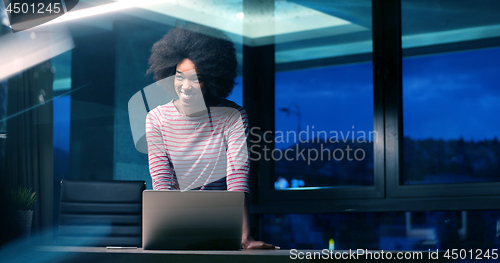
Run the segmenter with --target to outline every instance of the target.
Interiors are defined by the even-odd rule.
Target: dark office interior
[[[500,95],[497,77],[500,70],[500,2],[492,0],[477,1],[415,0],[312,0],[243,1],[169,2],[167,7],[140,6],[52,25],[65,30],[74,47],[0,81],[0,156],[1,180],[6,192],[20,187],[33,189],[38,194],[33,209],[31,236],[53,231],[43,242],[55,245],[58,225],[61,180],[97,181],[102,180],[144,180],[148,189],[152,189],[147,155],[139,151],[131,126],[129,99],[156,80],[146,73],[152,45],[178,23],[187,21],[224,30],[235,44],[239,65],[237,84],[229,98],[247,110],[250,124],[250,209],[252,233],[255,238],[280,246],[282,250],[298,249],[307,250],[337,249],[341,250],[358,249],[418,251],[455,249],[488,251],[500,247],[500,133]],[[98,7],[114,1],[79,1],[75,10]],[[2,236],[2,246],[15,241],[15,236]],[[12,34],[4,24],[1,39]]]

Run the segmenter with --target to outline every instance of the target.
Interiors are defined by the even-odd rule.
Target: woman
[[[245,207],[248,193],[248,182],[249,160],[247,144],[248,130],[248,123],[246,111],[235,103],[226,99],[234,87],[237,63],[234,45],[225,34],[220,31],[190,24],[175,27],[153,46],[148,73],[153,73],[157,81],[173,76],[173,88],[179,99],[175,99],[164,105],[158,107],[149,112],[146,123],[146,134],[148,145],[149,166],[154,190],[224,190],[245,192]],[[277,248],[272,245],[253,240],[250,235],[246,208],[243,225],[242,247],[246,249],[261,248]]]

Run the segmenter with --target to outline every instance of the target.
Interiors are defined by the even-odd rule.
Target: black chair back
[[[131,246],[140,247],[142,234],[142,193],[145,189],[145,181],[83,181],[61,180],[61,199],[60,203],[58,237],[58,244],[63,245],[86,246]]]

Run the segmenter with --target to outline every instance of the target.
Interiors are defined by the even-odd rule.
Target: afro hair
[[[171,76],[175,74],[176,67],[178,63],[187,58],[195,64],[197,71],[203,78],[204,85],[207,90],[209,95],[216,99],[224,99],[228,97],[234,87],[237,74],[237,63],[235,47],[232,41],[222,31],[191,23],[187,23],[183,25],[177,25],[153,45],[149,61],[150,67],[146,74],[154,74],[154,78],[158,81]]]

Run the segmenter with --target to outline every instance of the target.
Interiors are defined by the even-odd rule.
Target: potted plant
[[[30,236],[31,230],[33,212],[33,208],[36,201],[36,192],[29,188],[30,189],[20,187],[16,190],[11,190],[12,204],[15,206],[18,220],[22,231],[24,235]]]

